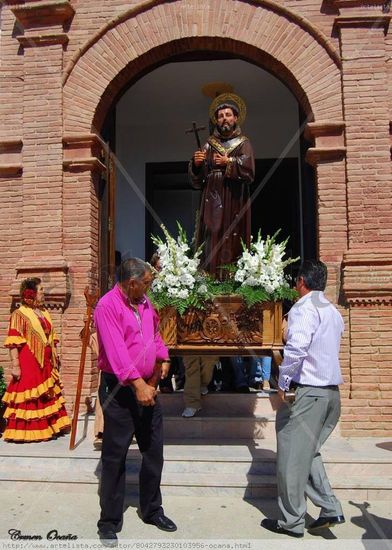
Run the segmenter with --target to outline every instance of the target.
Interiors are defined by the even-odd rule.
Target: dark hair
[[[159,253],[157,252],[155,252],[152,256],[149,263],[150,263],[151,266],[155,268],[160,259]]]
[[[327,267],[322,261],[314,260],[305,260],[301,265],[298,271],[297,278],[302,276],[305,286],[310,290],[319,290],[323,291],[325,289],[327,281]]]
[[[41,285],[41,279],[37,277],[32,277],[30,278],[25,279],[21,282],[20,289],[20,296],[22,297],[24,291],[26,290],[30,290],[37,291],[37,288],[40,283]]]
[[[230,108],[235,116],[239,117],[239,108],[233,103],[223,103],[218,106],[215,111],[215,117],[219,111],[225,109]]]
[[[117,270],[117,278],[120,283],[126,281],[130,279],[141,279],[147,271],[151,271],[150,267],[147,263],[142,260],[138,258],[130,258],[123,261]]]

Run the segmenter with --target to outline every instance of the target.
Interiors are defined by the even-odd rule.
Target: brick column
[[[390,206],[392,199],[392,190],[390,152],[388,90],[388,81],[386,57],[385,32],[392,15],[382,13],[383,1],[373,2],[367,0],[354,2],[345,0],[337,1],[341,15],[334,21],[339,30],[342,61],[342,76],[344,111],[346,124],[347,176],[349,224],[349,249],[388,248],[392,234],[392,216]]]
[[[97,289],[99,278],[99,199],[102,183],[102,174],[107,169],[101,161],[105,145],[97,134],[73,134],[64,136],[63,140],[64,154],[63,160],[64,174],[63,220],[64,254],[67,258],[71,288],[71,299],[63,315],[62,360],[66,368],[63,378],[69,410],[73,409],[73,401],[76,391],[81,349],[80,331],[83,327],[86,305],[84,290],[88,284],[90,291]],[[93,364],[91,355],[88,349],[82,393],[81,404],[82,411],[86,400],[97,387],[97,371]]]
[[[3,338],[9,320],[10,304],[9,292],[15,273],[15,268],[21,256],[22,244],[21,220],[22,216],[22,198],[21,194],[22,178],[22,160],[23,136],[22,125],[23,103],[23,56],[18,55],[19,44],[12,36],[15,24],[15,17],[8,6],[2,4],[1,11],[1,42],[0,109],[0,191],[1,195],[0,210],[0,323],[2,329],[1,338]],[[9,365],[8,350],[0,346],[0,365],[7,369]]]
[[[62,214],[62,92],[61,76],[63,63],[63,47],[68,39],[63,27],[72,18],[74,11],[68,0],[56,0],[49,2],[33,2],[14,5],[11,9],[17,21],[15,37],[18,41],[24,56],[23,127],[23,149],[21,157],[23,172],[23,192],[22,215],[20,221],[20,230],[23,236],[22,255],[17,266],[17,275],[11,290],[12,294],[17,301],[19,280],[31,275],[39,274],[43,279],[49,306],[64,308],[69,294],[67,286],[67,265],[63,255]]]
[[[341,264],[348,243],[347,228],[346,164],[346,151],[344,140],[345,121],[317,121],[308,124],[305,130],[305,137],[314,144],[307,150],[306,161],[315,167],[317,185],[317,219],[318,257],[328,265],[328,285],[325,293],[332,303],[336,304],[344,319],[345,325],[345,333],[342,341],[340,359],[345,384],[342,388],[342,397],[347,398],[349,393],[350,371],[349,353],[350,335],[350,325],[349,312],[341,298]]]
[[[1,299],[7,301],[5,312],[9,317],[10,301],[6,294],[10,293],[15,306],[19,300],[19,288],[21,280],[29,276],[38,276],[42,278],[45,289],[47,307],[51,309],[55,327],[61,338],[62,326],[62,313],[69,299],[68,265],[63,255],[62,200],[62,86],[63,48],[68,39],[64,28],[72,18],[74,11],[68,0],[20,2],[13,0],[7,8],[4,30],[7,34],[2,38],[13,53],[12,63],[16,65],[19,78],[5,94],[6,103],[13,112],[4,125],[8,135],[16,117],[19,123],[19,132],[4,140],[0,140],[0,177],[13,178],[12,192],[19,201],[8,199],[6,204],[10,207],[8,232],[15,235],[14,239],[8,234],[10,246],[9,257],[13,258],[12,266],[8,267],[7,278],[9,284]]]
[[[342,84],[346,131],[347,166],[348,240],[348,249],[343,258],[343,288],[345,297],[350,309],[350,399],[344,403],[342,426],[343,433],[349,435],[387,435],[392,425],[391,406],[392,389],[391,378],[392,300],[392,250],[390,244],[392,233],[392,191],[390,149],[387,62],[385,36],[391,17],[383,0],[334,0],[334,4],[340,12],[334,23],[339,32],[342,63]]]

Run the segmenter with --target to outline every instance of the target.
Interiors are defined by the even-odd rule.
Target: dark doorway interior
[[[154,251],[154,246],[151,240],[151,234],[162,236],[160,225],[162,222],[173,236],[177,236],[177,220],[186,231],[189,241],[193,238],[196,216],[200,200],[200,191],[192,189],[189,184],[187,170],[187,162],[168,162],[166,163],[146,163],[146,199],[149,206],[146,210],[146,225],[145,240],[146,260],[150,258]]]
[[[312,177],[309,173],[299,181],[298,158],[287,158],[283,159],[256,159],[256,178],[251,188],[252,202],[252,234],[256,237],[260,228],[262,236],[271,235],[281,228],[279,240],[289,238],[287,249],[289,255],[293,257],[300,256],[302,250],[304,258],[315,257],[316,247],[315,191]],[[150,206],[146,215],[146,259],[150,258],[154,251],[154,246],[150,239],[151,234],[163,236],[159,226],[162,222],[173,235],[177,235],[176,220],[178,220],[187,232],[188,238],[193,236],[196,215],[200,199],[200,192],[191,188],[188,179],[186,162],[172,162],[168,163],[150,163],[146,165],[146,198]]]
[[[114,284],[115,262],[115,178],[116,171],[115,164],[115,128],[116,118],[115,107],[108,114],[103,128],[101,136],[106,145],[103,147],[101,161],[105,166],[105,170],[99,175],[98,188],[97,192],[99,203],[99,216],[100,220],[99,239],[99,247],[100,265],[98,281],[101,295],[105,294]]]

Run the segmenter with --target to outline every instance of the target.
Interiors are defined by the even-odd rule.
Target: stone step
[[[275,436],[275,427],[276,411],[281,404],[275,391],[264,392],[253,391],[248,394],[213,392],[201,398],[202,410],[197,413],[195,417],[185,419],[181,417],[184,405],[182,392],[175,392],[171,394],[160,394],[159,399],[164,413],[165,439],[187,438],[192,439],[198,438],[208,440],[215,439],[218,433],[219,439],[263,439]],[[339,436],[341,432],[338,425],[331,437]]]
[[[250,440],[237,441],[230,445],[224,439],[208,444],[200,440],[176,440],[165,445],[165,464],[162,479],[162,490],[164,494],[181,495],[229,494],[257,498],[271,498],[276,496],[276,441],[272,438],[258,441]],[[53,483],[97,487],[100,473],[100,453],[94,450],[90,441],[86,440],[72,452],[67,449],[68,442],[65,438],[57,441],[25,446],[0,443],[0,481],[8,485],[20,481]],[[323,458],[332,484],[340,498],[355,498],[392,499],[392,455],[385,450],[377,448],[372,442],[362,445],[356,442],[336,439],[327,441]],[[140,453],[133,444],[128,452],[127,469],[127,483],[129,492],[137,492]]]
[[[0,457],[0,480],[58,481],[59,482],[74,481],[79,483],[88,482],[86,483],[96,482],[96,474],[100,469],[99,456],[93,458],[85,457],[12,457],[12,464],[9,457]],[[196,484],[205,476],[213,476],[221,481],[225,478],[240,477],[244,480],[249,476],[276,476],[276,457],[269,456],[256,458],[252,460],[220,459],[218,460],[214,458],[202,460],[189,457],[181,459],[165,456],[164,475],[183,475],[185,480],[192,475]],[[356,462],[349,460],[338,460],[324,459],[325,465],[328,473],[331,477],[349,480],[353,478],[362,478],[366,481],[372,478],[382,478],[386,483],[392,479],[392,461],[386,462],[374,461],[370,463]],[[138,472],[141,460],[139,451],[129,451],[127,461],[127,474],[132,475]],[[348,467],[350,471],[350,476],[347,476]]]
[[[181,495],[232,494],[245,496],[249,498],[273,498],[276,494],[276,481],[273,464],[247,465],[230,464],[229,468],[212,468],[213,463],[188,462],[188,464],[166,461],[162,478],[162,490],[164,494]],[[0,458],[0,479],[2,483],[14,483],[20,481],[53,483],[98,486],[100,472],[99,459],[40,459],[38,464],[30,459],[19,458],[14,460],[12,469]],[[355,468],[346,463],[335,468],[332,464],[325,464],[333,487],[341,498],[370,498],[382,500],[392,500],[392,484],[391,465],[388,466],[389,475],[379,472],[375,465],[367,465],[365,475],[359,475]],[[126,478],[129,492],[137,492],[140,460],[128,460]],[[347,476],[349,466],[352,473]]]
[[[229,440],[248,439],[261,440],[273,437],[275,433],[275,416],[273,413],[268,415],[264,415],[260,417],[253,416],[248,418],[244,417],[229,418],[225,417],[206,417],[198,416],[188,419],[180,417],[165,417],[164,422],[164,426],[165,440],[169,442],[173,440],[186,439],[203,439],[207,442],[217,438]]]
[[[174,439],[202,439],[206,442],[219,438],[228,440],[249,439],[262,439],[273,437],[275,432],[275,422],[276,410],[279,404],[276,392],[259,392],[253,391],[249,394],[217,392],[210,393],[202,397],[202,410],[193,418],[182,418],[181,414],[184,408],[183,392],[175,392],[171,394],[160,394],[159,399],[163,409],[165,440],[169,442]]]
[[[268,392],[261,392],[251,391],[251,393],[245,394],[238,393],[212,392],[201,398],[202,410],[198,416],[207,417],[221,416],[230,417],[249,417],[254,416],[259,417],[268,414],[274,414],[279,405],[279,401],[276,392],[272,391]],[[165,416],[180,416],[184,407],[183,392],[175,392],[171,394],[160,394],[159,399]]]
[[[236,426],[241,424],[259,426],[260,419],[253,415],[226,418],[215,416],[186,419],[170,417],[165,417],[165,463],[162,482],[162,493],[170,495],[229,495],[253,498],[271,498],[276,496],[276,438],[274,433],[265,439],[227,437],[223,430],[240,430]],[[10,488],[17,482],[55,483],[73,488],[83,486],[85,490],[96,494],[100,470],[100,452],[93,448],[93,416],[85,416],[79,419],[75,450],[69,451],[69,436],[46,442],[20,445],[0,441],[0,481]],[[363,439],[331,437],[322,448],[322,456],[332,484],[339,498],[392,500],[392,457],[390,439],[372,438]],[[140,454],[136,444],[132,444],[128,453],[127,468],[128,492],[137,493]],[[269,426],[273,427],[273,411],[264,404],[264,418]],[[167,435],[169,423],[178,437],[170,439]],[[204,432],[207,424],[214,437],[206,438]],[[246,404],[247,395],[239,397]],[[203,437],[196,437],[197,432]]]

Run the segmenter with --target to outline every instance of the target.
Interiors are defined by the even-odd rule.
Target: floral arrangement
[[[202,276],[198,274],[198,268],[200,263],[201,247],[191,256],[186,234],[181,226],[177,221],[178,231],[179,231],[177,239],[174,239],[163,225],[160,226],[166,238],[166,242],[157,236],[152,236],[152,240],[157,247],[157,252],[160,258],[161,270],[156,272],[156,276],[152,284],[150,295],[155,306],[160,309],[166,306],[171,306],[178,310],[181,315],[190,307],[202,308],[202,304],[207,294],[207,289]]]
[[[288,281],[284,273],[284,269],[289,265],[299,260],[299,257],[283,260],[288,239],[278,244],[277,237],[280,231],[279,229],[272,237],[268,236],[264,241],[259,230],[255,243],[252,238],[249,251],[243,243],[243,253],[239,260],[235,271],[234,278],[236,282],[240,283],[240,288],[236,291],[242,295],[249,306],[262,300],[275,301],[285,299],[294,300],[297,292],[290,288]]]
[[[159,309],[169,306],[174,307],[181,315],[189,308],[205,309],[206,301],[211,300],[217,295],[241,294],[248,307],[263,301],[277,301],[285,299],[294,300],[297,295],[295,290],[291,289],[284,273],[285,267],[299,259],[284,259],[287,240],[277,243],[277,236],[279,231],[263,240],[259,231],[256,242],[251,242],[249,251],[243,243],[243,253],[236,265],[225,266],[228,272],[228,278],[223,281],[218,281],[209,275],[198,270],[202,251],[201,246],[193,255],[187,240],[186,233],[177,221],[179,233],[177,239],[173,238],[164,226],[161,227],[167,241],[153,235],[152,239],[157,248],[157,252],[160,258],[161,270],[157,272],[150,291],[150,297],[154,305]]]

